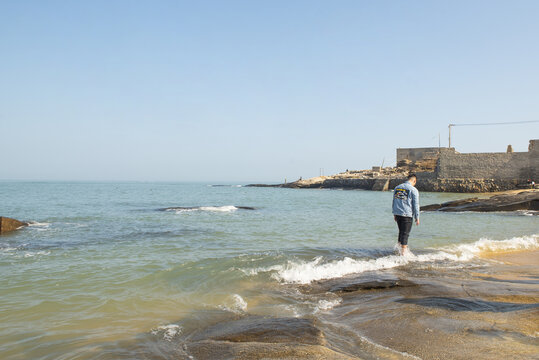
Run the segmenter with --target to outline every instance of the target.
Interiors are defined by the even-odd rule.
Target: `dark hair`
[[[417,177],[415,173],[410,173],[407,178],[409,180],[413,178],[416,178],[417,181]]]

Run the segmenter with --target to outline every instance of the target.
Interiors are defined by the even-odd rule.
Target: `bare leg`
[[[405,255],[407,251],[407,245],[401,245],[401,250],[402,248],[401,253],[401,255]]]

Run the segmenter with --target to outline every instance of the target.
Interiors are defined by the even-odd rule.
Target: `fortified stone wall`
[[[502,153],[479,153],[461,154],[449,149],[443,149],[441,150],[436,171],[439,179],[484,179],[507,180],[513,180],[525,183],[527,179],[539,179],[539,146],[534,147],[537,141],[530,141],[530,151],[526,152]]]
[[[397,163],[402,160],[417,161],[430,158],[437,158],[439,153],[440,149],[439,147],[430,147],[428,148],[398,148],[397,151],[397,160],[396,158]]]

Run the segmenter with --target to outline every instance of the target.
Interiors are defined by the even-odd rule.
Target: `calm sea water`
[[[415,262],[451,267],[464,266],[474,261],[477,251],[529,248],[538,249],[539,217],[524,213],[423,213],[420,226],[412,229],[410,248],[417,256],[407,261],[392,254],[397,232],[391,213],[391,192],[280,189],[176,183],[5,182],[0,182],[0,215],[32,222],[31,226],[0,237],[0,359],[80,359],[101,358],[106,349],[120,350],[142,333],[150,353],[160,354],[159,343],[170,342],[182,333],[181,319],[197,314],[211,314],[214,310],[272,315],[304,316],[330,310],[340,302],[334,297],[311,299],[286,296],[289,286],[369,271],[402,267]],[[421,193],[421,204],[437,203],[464,197],[460,194]]]

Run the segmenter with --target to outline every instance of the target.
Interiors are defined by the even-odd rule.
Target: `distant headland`
[[[471,193],[486,192],[492,192],[530,188],[532,182],[536,182],[539,178],[539,139],[529,141],[528,152],[513,152],[511,144],[507,147],[507,151],[498,153],[459,153],[453,148],[432,147],[428,148],[397,148],[397,163],[395,167],[374,167],[370,170],[350,170],[330,176],[322,176],[277,184],[251,184],[246,186],[257,187],[313,188],[361,189],[365,190],[386,191],[393,188],[406,179],[408,173],[413,172],[418,176],[417,188],[422,191]]]

